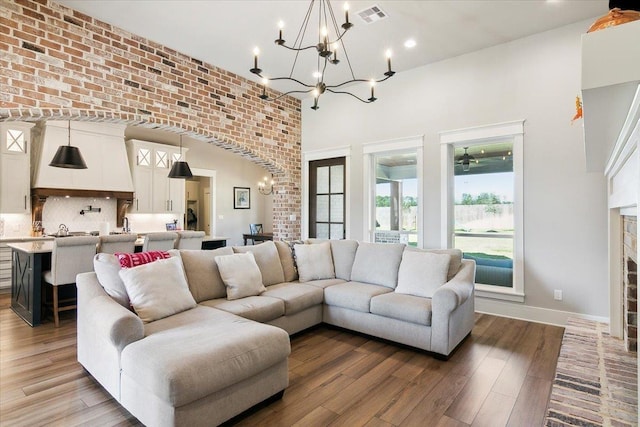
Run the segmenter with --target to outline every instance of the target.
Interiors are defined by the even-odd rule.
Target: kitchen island
[[[32,326],[40,326],[42,313],[42,272],[50,269],[53,240],[36,240],[38,241],[6,243],[12,250],[11,308],[15,313]]]

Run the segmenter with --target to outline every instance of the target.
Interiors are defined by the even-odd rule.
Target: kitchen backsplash
[[[105,231],[106,233],[116,230],[117,201],[115,199],[93,198],[83,198],[73,197],[69,198],[59,197],[49,197],[44,205],[42,216],[42,224],[47,234],[55,233],[58,229],[60,224],[64,224],[68,227],[69,231]],[[91,206],[94,212],[87,212]],[[83,210],[85,211],[84,215],[79,213]],[[100,208],[100,212],[95,211]]]
[[[115,199],[49,197],[44,205],[42,216],[42,226],[47,234],[54,234],[58,229],[60,224],[65,224],[70,231],[79,231],[107,233],[111,231],[121,231],[123,227],[116,227],[117,203]],[[164,231],[167,223],[171,223],[177,220],[178,229],[183,229],[183,218],[174,214],[127,214],[131,231],[141,233],[160,231]],[[30,214],[0,214],[0,238],[10,238],[27,237],[31,235],[32,227]],[[90,206],[94,212],[87,212]],[[81,210],[85,210],[84,215],[79,214]],[[95,211],[99,208],[100,212]]]

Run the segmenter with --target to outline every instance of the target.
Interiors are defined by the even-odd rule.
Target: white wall
[[[580,93],[580,37],[593,21],[589,20],[398,74],[376,88],[377,101],[373,104],[361,104],[350,98],[329,94],[322,96],[319,110],[311,111],[309,99],[303,102],[302,152],[338,147],[351,146],[351,183],[349,199],[352,215],[349,225],[352,238],[363,239],[363,143],[424,134],[425,247],[439,247],[441,228],[439,131],[525,119],[524,152],[524,225],[525,307],[515,302],[509,309],[512,313],[530,312],[531,306],[608,318],[606,185],[603,175],[585,173],[585,165],[582,122],[570,123],[575,111],[575,96]],[[553,301],[553,289],[563,289],[564,301]]]

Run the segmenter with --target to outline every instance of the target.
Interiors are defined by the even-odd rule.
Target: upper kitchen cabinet
[[[139,140],[128,140],[127,144],[131,169],[135,190],[135,199],[129,211],[136,213],[171,213],[183,216],[184,208],[185,181],[181,179],[172,179],[167,177],[174,162],[180,160],[180,150],[176,147]],[[183,148],[183,155],[187,151]]]
[[[69,121],[47,121],[38,125],[38,135],[34,140],[34,149],[33,188],[40,188],[80,190],[94,190],[131,192],[133,188],[124,141],[124,130],[126,126],[120,124],[87,122],[71,121],[69,131]],[[87,165],[87,169],[69,169],[48,166],[59,146],[68,144],[78,147]]]
[[[23,214],[30,212],[30,150],[31,130],[34,124],[17,122],[0,123],[0,142],[1,146],[0,155],[0,213]]]

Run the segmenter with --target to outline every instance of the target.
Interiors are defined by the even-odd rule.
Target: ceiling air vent
[[[357,14],[365,23],[370,24],[386,18],[388,17],[388,14],[382,10],[379,6],[374,5],[366,9],[357,12]]]

